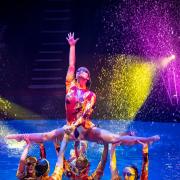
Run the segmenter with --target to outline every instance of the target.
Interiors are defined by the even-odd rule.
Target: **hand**
[[[69,126],[70,125],[64,125],[63,128],[66,134],[70,135],[73,131],[75,128],[73,125]]]
[[[160,136],[158,135],[153,136],[151,137],[152,141],[152,142],[159,141],[160,140]]]
[[[143,153],[145,153],[143,154],[148,153],[148,143],[144,143],[138,140],[137,142],[140,144],[142,144],[143,148]]]
[[[79,39],[80,38],[74,39],[74,33],[69,32],[71,33],[68,34],[68,38],[67,36],[66,38],[70,46],[75,46],[75,45]]]

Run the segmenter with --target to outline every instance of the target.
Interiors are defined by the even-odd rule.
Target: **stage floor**
[[[93,120],[94,123],[100,127],[111,131],[117,133],[132,130],[136,132],[138,136],[149,136],[159,134],[161,138],[161,140],[149,146],[149,180],[178,180],[180,176],[180,141],[179,143],[180,135],[180,123],[166,123],[133,121],[115,120]],[[2,137],[10,133],[21,133],[40,132],[44,132],[49,131],[62,126],[65,124],[65,120],[10,120],[8,121],[0,121],[0,175],[1,173],[0,179],[6,180],[4,179],[15,180],[16,178],[16,172],[21,154],[23,149],[22,143],[18,144],[12,141],[7,144]],[[117,157],[117,165],[120,175],[122,175],[122,171],[124,166],[131,164],[137,165],[139,172],[141,172],[142,158],[141,149],[142,151],[141,145],[136,145],[131,147],[127,146],[123,146],[117,147],[116,151]],[[103,146],[98,144],[89,142],[88,145],[87,156],[90,162],[90,174],[95,170],[100,159]],[[47,158],[50,162],[51,169],[51,173],[53,172],[56,160],[56,156],[53,144],[52,142],[47,142],[45,143]],[[105,169],[104,173],[103,180],[110,180],[109,157],[108,155],[108,160]],[[37,145],[33,145],[28,155],[33,155],[39,158],[39,148]],[[73,144],[69,143],[65,156],[68,160],[70,148],[73,148]],[[67,179],[64,176],[63,179]]]

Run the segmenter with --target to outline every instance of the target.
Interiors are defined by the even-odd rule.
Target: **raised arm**
[[[70,83],[74,78],[75,68],[75,58],[76,60],[75,55],[75,46],[78,40],[80,39],[76,38],[78,39],[74,39],[74,33],[69,33],[67,38],[66,38],[70,46],[69,57],[69,65],[66,77],[66,83]]]
[[[17,171],[16,175],[18,179],[22,179],[25,175],[25,167],[27,155],[30,148],[30,144],[28,143],[24,149],[22,154],[20,160]]]
[[[148,167],[149,163],[148,158],[148,144],[142,143],[141,143],[143,146],[142,152],[143,158],[143,162],[141,176],[141,180],[148,180]]]
[[[69,138],[68,135],[65,134],[63,139],[61,143],[60,150],[58,156],[58,157],[55,168],[54,172],[50,179],[53,180],[61,180],[62,178],[63,173],[64,161],[64,152],[66,148],[67,144]]]
[[[45,147],[43,143],[40,143],[40,158],[42,159],[46,159],[46,152]]]
[[[108,144],[104,144],[104,148],[103,153],[101,157],[101,159],[96,169],[92,174],[92,175],[87,178],[90,180],[93,179],[91,180],[97,179],[97,180],[101,178],[103,174],[105,166],[107,160],[108,150]]]
[[[78,147],[80,143],[79,141],[75,141],[74,146],[74,150],[73,148],[70,152],[71,157],[68,159],[68,162],[71,162],[79,157],[80,153]]]
[[[60,149],[60,145],[58,141],[54,141],[54,145],[57,156],[58,156]]]
[[[116,162],[116,150],[115,152],[116,145],[112,145],[110,155],[110,164],[111,176],[111,180],[120,180],[120,177],[118,173]]]

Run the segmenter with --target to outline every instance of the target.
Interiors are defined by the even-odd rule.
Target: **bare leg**
[[[118,143],[126,145],[133,145],[138,143],[138,141],[140,141],[144,143],[148,143],[156,141],[160,139],[160,137],[159,136],[145,137],[130,136],[126,135],[127,136],[122,136],[118,134],[111,133],[111,132],[100,128],[94,127],[88,131],[87,132],[84,137],[86,140],[95,142],[106,143]]]
[[[46,141],[54,141],[57,137],[58,141],[62,141],[62,140],[64,136],[64,129],[62,128],[58,128],[60,129],[56,129],[52,131],[43,133],[38,133],[22,134],[12,134],[5,137],[8,139],[14,139],[18,141],[24,140],[28,139],[30,142],[34,142],[39,143]]]
[[[94,127],[92,129],[88,130],[85,129],[86,133],[83,132],[84,136],[82,139],[94,142],[107,143],[120,143],[126,145],[131,145],[139,143],[136,141],[140,141],[143,143],[148,143],[159,140],[161,138],[158,136],[146,137],[126,136],[122,136],[118,134],[111,133],[111,132],[100,128]],[[43,133],[22,134],[15,134],[9,135],[5,138],[11,139],[15,139],[18,141],[25,140],[27,139],[32,142],[40,143],[46,141],[54,141],[57,137],[59,141],[62,141],[64,134],[64,130],[63,128],[59,128],[49,132]],[[68,140],[74,140],[72,136],[68,136],[71,138]]]

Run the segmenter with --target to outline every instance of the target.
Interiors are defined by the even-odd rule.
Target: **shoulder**
[[[76,84],[76,80],[74,79],[70,81],[68,80],[66,80],[65,84],[66,82],[66,86],[75,86]]]
[[[71,81],[66,81],[66,93],[70,92],[68,91],[70,90],[77,87],[76,82],[76,80],[74,79]]]

